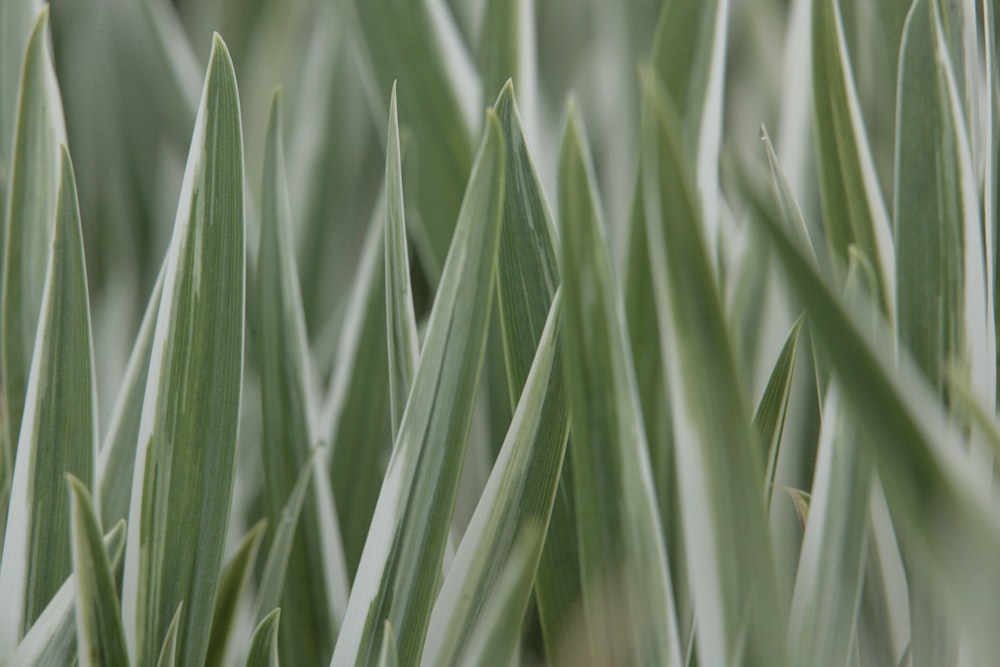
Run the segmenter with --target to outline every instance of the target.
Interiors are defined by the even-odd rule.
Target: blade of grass
[[[383,637],[382,647],[380,653],[378,667],[398,667],[399,661],[397,652],[395,635],[390,622],[386,621]]]
[[[0,211],[6,211],[5,199],[12,157],[11,140],[13,136],[18,99],[19,82],[25,50],[34,21],[43,7],[40,0],[0,0]]]
[[[800,315],[793,326],[774,365],[766,387],[754,414],[752,422],[757,439],[760,444],[763,464],[764,479],[765,507],[770,507],[780,450],[791,391],[796,356],[803,319]]]
[[[78,479],[68,474],[67,480],[71,493],[73,568],[77,583],[76,601],[77,645],[81,667],[96,665],[125,665],[129,664],[117,590],[110,562],[104,545],[98,520],[86,488]]]
[[[812,12],[814,129],[820,185],[823,220],[831,254],[846,267],[848,246],[854,243],[875,266],[879,280],[879,301],[892,321],[895,304],[895,270],[890,226],[863,120],[845,39],[839,0],[813,0]]]
[[[559,299],[556,295],[530,372],[506,438],[485,488],[435,602],[430,620],[421,665],[475,664],[470,652],[478,642],[477,633],[492,627],[485,623],[494,600],[503,598],[505,611],[518,619],[514,628],[504,626],[510,637],[518,637],[520,621],[528,604],[534,574],[541,555],[542,541],[551,513],[563,460],[568,432],[567,409],[563,386],[562,370],[558,362]],[[504,586],[503,573],[512,568],[528,579],[518,578]],[[536,534],[533,542],[519,538],[530,527]],[[494,653],[494,662],[504,664],[507,657]],[[501,646],[505,652],[514,648],[511,644]],[[504,639],[498,635],[495,640],[502,644]]]
[[[266,519],[261,519],[249,531],[223,569],[216,594],[213,611],[210,637],[205,665],[221,665],[226,664],[227,653],[236,633],[237,616],[247,596],[250,581],[257,562],[257,558],[267,525]]]
[[[696,630],[699,658],[710,664],[783,664],[779,638],[783,635],[773,559],[767,534],[761,483],[764,476],[754,455],[758,447],[738,375],[719,297],[702,233],[701,217],[681,143],[680,122],[653,73],[647,69],[644,82],[642,174],[648,239],[665,372],[667,368],[677,444],[676,451],[686,551],[694,602],[699,619]],[[726,411],[726,419],[718,419],[717,407]]]
[[[398,633],[400,659],[405,663],[415,662],[420,654],[436,589],[461,468],[485,343],[488,315],[491,305],[502,207],[504,156],[501,131],[493,114],[488,112],[487,130],[475,165],[433,309],[424,346],[353,589],[344,623],[331,665],[373,664],[377,659],[386,619]]]
[[[295,262],[282,133],[281,93],[274,94],[265,150],[262,194],[260,247],[257,270],[258,337],[261,381],[262,450],[266,515],[272,528],[272,545],[283,544],[276,589],[269,592],[256,620],[276,606],[285,609],[285,622],[281,627],[282,661],[288,664],[316,664],[329,660],[346,597],[348,576],[342,553],[324,554],[319,490],[308,486],[315,439],[313,421],[315,412],[305,322]],[[295,498],[294,519],[286,530],[289,497]],[[301,511],[304,529],[295,533]],[[344,600],[337,601],[335,591],[342,591]],[[308,468],[303,482],[301,471]]]
[[[181,626],[181,622],[183,609],[183,601],[178,607],[167,629],[156,665],[158,667],[175,667],[177,664],[178,642],[179,630]]]
[[[420,354],[420,348],[413,303],[405,222],[400,146],[395,83],[390,100],[385,181],[386,195],[384,232],[385,236],[386,307],[390,396],[392,417],[393,439],[397,434]]]
[[[63,584],[15,650],[0,660],[3,667],[44,667],[71,664],[77,659],[77,640],[74,603],[77,592],[75,575],[71,575]],[[124,521],[119,521],[111,531],[104,536],[103,543],[113,572],[119,573],[125,545],[126,532]]]
[[[661,528],[657,516],[648,454],[624,326],[624,314],[614,282],[611,260],[599,207],[595,199],[592,170],[575,109],[571,108],[560,156],[559,206],[563,236],[561,263],[564,274],[563,290],[565,325],[562,332],[564,375],[569,397],[572,434],[571,445],[577,515],[577,528],[583,575],[582,592],[592,659],[599,663],[612,659],[614,647],[624,642],[638,664],[681,665],[681,647]],[[614,609],[626,636],[616,637],[613,629],[597,623],[603,613],[597,587],[606,580],[620,583]]]
[[[68,153],[63,147],[54,229],[25,403],[24,424],[20,432],[0,575],[0,588],[15,597],[0,610],[0,653],[12,646],[35,621],[72,570],[69,493],[63,475],[70,472],[86,483],[93,483],[95,472],[97,421],[89,301],[81,224],[74,176]]]
[[[993,601],[1000,592],[1000,579],[993,565],[1000,546],[1000,523],[994,501],[986,496],[961,443],[963,438],[947,425],[947,418],[926,382],[905,353],[900,355],[895,371],[891,366],[894,355],[887,348],[892,338],[885,323],[879,323],[876,336],[859,326],[804,253],[774,219],[761,215],[762,228],[766,230],[789,279],[788,283],[806,306],[810,326],[844,388],[843,395],[871,435],[879,472],[903,551],[914,555],[914,563],[940,586],[980,655],[993,655],[1000,647],[995,629],[999,614]]]
[[[155,333],[139,436],[131,503],[123,603],[130,652],[137,665],[152,665],[163,645],[168,626],[183,599],[185,612],[178,616],[177,651],[182,664],[201,664],[207,651],[213,603],[219,577],[232,494],[236,440],[242,380],[245,273],[242,134],[238,95],[231,59],[221,37],[215,36],[180,199]]]
[[[260,621],[255,630],[251,641],[249,654],[246,663],[247,667],[279,667],[279,631],[281,610],[276,608]]]
[[[52,236],[52,223],[58,203],[55,197],[60,179],[60,145],[67,143],[61,99],[50,56],[48,6],[39,12],[27,44],[20,75],[6,203],[4,211],[3,273],[0,297],[0,362],[3,372],[3,448],[0,452],[0,515],[6,519],[12,477],[46,275],[46,269]]]
[[[508,82],[493,106],[503,130],[507,158],[505,182],[504,219],[501,230],[497,275],[497,298],[510,404],[516,406],[529,373],[559,280],[555,226],[525,135],[512,83]],[[555,500],[546,533],[547,537],[536,576],[536,595],[546,654],[550,661],[554,660],[570,614],[580,595],[580,571],[571,461],[564,455]],[[558,429],[552,429],[551,437],[559,438]]]

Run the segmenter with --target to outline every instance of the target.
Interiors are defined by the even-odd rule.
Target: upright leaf
[[[262,519],[250,529],[222,571],[214,605],[208,651],[206,657],[206,665],[224,664],[228,649],[232,642],[238,614],[248,593],[249,583],[257,561],[257,557],[267,524],[266,520]]]
[[[295,260],[281,129],[281,97],[274,95],[264,157],[264,178],[262,193],[260,250],[257,271],[258,337],[261,381],[262,451],[266,515],[270,523],[272,544],[278,543],[286,518],[286,503],[293,489],[302,489],[287,539],[287,550],[280,568],[283,585],[262,612],[281,606],[285,611],[285,623],[281,626],[283,661],[290,665],[322,663],[330,658],[343,607],[337,608],[336,591],[343,591],[341,605],[346,604],[347,574],[337,535],[334,554],[325,552],[320,491],[307,485],[312,474],[311,453],[316,443],[313,421],[315,411],[304,317]],[[305,482],[297,484],[300,471],[308,467]],[[295,532],[301,509],[303,530]],[[326,528],[336,531],[336,522]]]
[[[496,649],[512,650],[528,602],[536,568],[541,555],[543,535],[548,524],[560,476],[568,431],[567,408],[557,346],[559,327],[559,300],[556,296],[530,373],[506,438],[485,488],[435,602],[428,628],[428,638],[421,661],[424,666],[469,664],[477,636],[491,626],[483,625],[495,598],[502,597],[504,608],[513,618],[504,628],[507,636],[497,640],[508,643]],[[513,566],[522,575],[513,582],[502,583],[503,573]],[[536,538],[518,546],[519,537],[525,530],[534,531]],[[506,660],[494,652],[493,661],[503,664]]]
[[[178,607],[167,629],[163,643],[156,663],[156,667],[176,667],[177,663],[178,643],[178,636],[183,610],[183,602]]]
[[[390,622],[386,620],[386,626],[383,636],[383,640],[378,663],[378,667],[398,667],[399,662],[395,636]]]
[[[11,647],[36,620],[72,570],[70,535],[70,503],[64,475],[69,472],[90,485],[94,481],[97,431],[96,394],[92,352],[89,301],[81,224],[74,175],[68,152],[63,147],[54,234],[52,238],[38,330],[27,389],[23,427],[20,434],[0,574],[0,589],[13,596],[0,610],[0,652]]]
[[[11,160],[11,140],[13,135],[17,105],[19,84],[25,48],[31,31],[34,19],[42,9],[42,3],[38,0],[0,0],[0,211],[6,211],[5,196],[8,183]]]
[[[347,613],[331,665],[373,665],[378,658],[386,619],[397,631],[400,660],[406,665],[419,659],[440,572],[473,409],[491,305],[503,201],[504,149],[500,128],[493,114],[488,112],[487,129],[473,172],[430,319],[427,336],[351,595]]]
[[[773,557],[770,550],[761,484],[762,477],[750,416],[743,397],[718,293],[702,232],[701,217],[682,143],[680,121],[654,76],[648,70],[645,79],[642,139],[642,171],[648,240],[665,373],[669,378],[686,552],[697,619],[698,658],[710,664],[782,665],[780,642],[782,633]]]
[[[875,266],[879,281],[879,301],[891,318],[894,306],[895,271],[890,227],[863,121],[845,39],[839,0],[813,0],[812,15],[814,126],[824,225],[829,248],[841,265],[847,266],[847,248],[854,243]]]
[[[252,636],[249,653],[246,663],[246,667],[279,667],[279,630],[281,610],[276,608],[263,619],[258,624]]]
[[[600,210],[594,196],[594,180],[577,115],[573,108],[563,140],[560,159],[559,207],[561,215],[564,325],[561,336],[565,380],[569,399],[572,434],[571,442],[579,545],[583,573],[582,590],[592,659],[598,663],[624,662],[625,656],[614,657],[613,649],[624,644],[631,657],[626,660],[638,664],[683,665],[673,598],[660,523],[657,518],[650,466],[624,325],[624,314],[615,283]],[[598,622],[604,613],[602,605],[611,605],[620,624],[608,626]],[[597,590],[610,585],[615,596],[602,600]]]
[[[390,401],[392,413],[393,438],[397,435],[420,353],[411,287],[405,221],[399,134],[396,98],[396,88],[394,83],[390,102],[385,181],[386,194],[385,211],[385,229],[386,314],[387,324]]]
[[[242,378],[245,271],[245,252],[242,133],[238,94],[231,60],[221,37],[215,36],[181,194],[154,338],[133,480],[123,601],[123,609],[130,651],[138,666],[153,666],[162,647],[172,618],[177,614],[177,653],[182,664],[202,664],[207,650],[214,597],[220,573],[235,470],[235,451]]]
[[[73,559],[77,587],[76,600],[77,641],[79,649],[79,664],[83,667],[94,665],[127,665],[129,661],[122,624],[119,600],[111,565],[103,541],[99,524],[87,490],[80,481],[70,475],[67,481],[71,491],[72,522],[71,526]]]
[[[52,235],[52,223],[58,204],[56,195],[60,180],[60,145],[66,142],[61,99],[50,56],[48,6],[39,13],[31,33],[20,72],[20,83],[9,170],[6,206],[4,210],[3,272],[0,296],[0,366],[3,370],[3,440],[0,452],[0,516],[6,516],[10,488],[40,312]]]

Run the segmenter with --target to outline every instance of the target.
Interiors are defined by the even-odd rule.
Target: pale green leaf
[[[129,663],[117,589],[98,521],[87,488],[71,474],[66,476],[71,492],[73,570],[77,583],[76,602],[77,642],[80,667],[89,667],[93,665],[125,666]]]
[[[504,212],[498,259],[497,298],[510,405],[516,406],[528,376],[559,280],[556,250],[557,244],[555,227],[531,153],[528,148],[512,83],[507,83],[495,103],[494,110],[503,130],[507,157],[506,166]],[[536,580],[536,596],[547,656],[554,661],[559,641],[580,593],[580,572],[571,462],[564,456],[556,496]],[[554,438],[559,437],[557,428],[548,433]]]
[[[796,356],[803,318],[799,317],[794,324],[776,361],[762,396],[753,417],[753,427],[761,448],[764,476],[765,507],[770,507],[780,450],[791,391]]]
[[[378,667],[398,667],[399,661],[397,652],[395,635],[390,622],[386,620],[386,625],[383,636],[383,640],[379,658]]]
[[[874,160],[863,121],[854,78],[845,40],[839,0],[812,0],[812,15],[814,127],[824,226],[830,253],[846,267],[848,246],[855,243],[875,266],[879,279],[879,301],[891,319],[895,302],[895,270],[890,225],[875,169]]]
[[[3,447],[0,451],[0,513],[5,519],[29,375],[40,312],[52,235],[52,224],[58,204],[56,196],[60,178],[60,145],[67,143],[61,99],[50,56],[48,5],[39,12],[29,38],[20,74],[20,83],[9,170],[6,206],[4,210],[3,272],[0,299],[0,359],[3,370]]]
[[[0,211],[6,211],[5,196],[7,187],[11,162],[11,141],[14,129],[21,69],[25,49],[32,27],[32,23],[42,8],[41,0],[0,0]]]
[[[236,635],[237,616],[244,601],[249,595],[249,587],[252,574],[256,566],[257,558],[267,525],[266,519],[261,519],[252,527],[223,568],[215,598],[208,649],[205,661],[206,665],[217,665],[226,664],[225,660]]]
[[[492,640],[507,644],[493,648],[510,652],[528,602],[536,568],[541,555],[543,535],[548,524],[559,481],[568,431],[567,407],[557,344],[559,332],[559,296],[554,301],[535,358],[509,430],[492,472],[439,593],[431,615],[421,664],[426,666],[476,663],[470,653],[489,624],[486,619],[495,600],[503,599],[504,612],[516,617],[513,627],[505,623],[503,632]],[[519,535],[530,528],[536,533],[530,548],[518,545]],[[510,567],[520,574],[516,584],[502,580]],[[496,664],[505,663],[505,655],[494,654]]]
[[[91,485],[95,476],[97,421],[89,304],[82,233],[75,181],[69,155],[63,148],[55,219],[38,330],[27,388],[23,427],[20,432],[0,575],[0,590],[8,591],[12,598],[0,611],[0,653],[14,644],[32,625],[72,570],[69,492],[63,475],[71,473]]]
[[[472,414],[484,348],[493,291],[504,182],[504,150],[500,128],[492,113],[488,113],[487,130],[475,165],[430,319],[425,343],[356,578],[344,624],[334,653],[333,666],[376,663],[386,619],[398,633],[400,659],[409,665],[419,658],[440,572]]]
[[[242,136],[238,94],[231,60],[221,37],[215,37],[181,194],[156,327],[138,441],[131,502],[123,606],[130,651],[138,666],[152,665],[162,648],[170,621],[184,600],[184,612],[178,617],[177,642],[178,660],[183,664],[201,664],[207,651],[214,597],[220,573],[233,484],[237,428],[242,379],[245,272],[245,250]]]
[[[646,70],[642,138],[642,171],[648,243],[661,341],[675,427],[677,464],[687,560],[698,619],[696,628],[699,659],[714,664],[781,665],[783,660],[780,642],[782,632],[774,564],[767,533],[761,469],[749,412],[745,402],[703,233],[701,212],[695,196],[689,164],[684,157],[680,121],[654,75]]]
[[[182,601],[178,606],[177,610],[172,619],[166,631],[162,647],[159,652],[159,656],[156,663],[156,667],[176,667],[177,663],[178,645],[178,638],[184,606]]]
[[[765,127],[761,127],[761,136],[764,143],[771,174],[772,183],[779,208],[787,229],[794,229],[802,235],[814,257],[816,256],[815,248],[817,244],[811,237],[809,231],[798,203],[776,154],[773,145]]]
[[[456,54],[445,52],[452,43],[444,38],[443,27],[427,2],[398,2],[393,0],[350,0],[377,90],[389,90],[396,80],[401,110],[400,124],[412,130],[415,140],[421,178],[417,192],[418,217],[410,210],[410,224],[420,230],[413,238],[423,266],[435,283],[448,251],[469,173],[474,146],[469,122],[463,112],[458,90],[448,68],[457,62]]]
[[[257,270],[257,338],[259,345],[263,430],[261,440],[266,515],[272,530],[272,549],[268,564],[280,544],[273,588],[261,595],[258,619],[277,606],[285,610],[285,622],[281,627],[283,661],[288,664],[318,664],[329,659],[347,596],[347,573],[335,521],[324,529],[320,490],[308,487],[308,478],[314,474],[311,453],[315,445],[313,383],[298,276],[296,269],[281,127],[281,96],[274,95],[264,157],[260,246]],[[333,531],[333,553],[327,553],[326,531]],[[301,511],[303,530],[295,532]],[[286,503],[293,497],[292,513]]]
[[[279,629],[281,612],[280,608],[275,608],[265,617],[258,624],[251,639],[250,648],[246,663],[246,667],[279,667]]]
[[[559,211],[561,216],[564,324],[561,336],[565,381],[569,397],[572,430],[571,445],[579,545],[583,572],[582,591],[592,660],[601,665],[616,660],[614,650],[623,647],[637,664],[681,665],[681,647],[660,523],[657,516],[650,466],[625,330],[624,313],[615,281],[599,206],[595,198],[592,171],[575,108],[571,110],[560,156]],[[598,593],[606,585],[616,592],[607,598]],[[609,613],[617,620],[613,626],[600,622]]]
[[[71,575],[63,584],[14,651],[0,661],[2,667],[43,667],[70,664],[77,658],[77,635],[74,606],[77,592],[75,575]],[[119,521],[113,529],[104,536],[104,544],[112,570],[119,574],[126,539],[125,521]]]
[[[392,415],[393,437],[398,436],[398,430],[420,354],[420,348],[413,303],[405,222],[400,145],[396,98],[396,87],[394,83],[390,102],[385,177],[386,194],[384,231],[385,239],[386,304],[390,400]]]

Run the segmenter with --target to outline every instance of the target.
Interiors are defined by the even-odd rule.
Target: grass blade
[[[492,653],[495,663],[504,664],[514,646],[510,640],[519,636],[520,621],[528,604],[534,573],[541,555],[542,539],[549,521],[560,475],[568,432],[567,408],[557,345],[559,332],[559,296],[554,301],[533,365],[506,438],[485,488],[435,602],[428,628],[428,636],[421,662],[425,666],[475,663],[470,653],[479,641],[476,633],[496,633],[495,639],[508,654]],[[490,629],[487,619],[497,600],[503,600],[503,615],[510,614],[514,624]],[[505,582],[503,573],[512,568],[520,574],[513,582]],[[519,538],[530,527],[536,535],[533,541]]]
[[[386,199],[385,212],[385,241],[386,305],[390,398],[392,417],[393,439],[397,434],[420,354],[420,348],[413,302],[405,222],[400,145],[395,84],[390,101],[387,154],[385,176]]]
[[[5,656],[0,662],[5,667],[46,667],[50,665],[72,664],[77,657],[77,651],[74,601],[76,597],[76,586],[75,575],[70,575],[14,651]],[[125,545],[125,521],[119,521],[113,529],[104,536],[103,542],[112,571],[119,573]]]
[[[62,113],[62,103],[50,56],[48,8],[44,7],[39,13],[29,38],[21,70],[6,203],[4,211],[3,274],[0,297],[0,360],[2,364],[4,431],[3,448],[0,452],[0,516],[6,518],[9,495],[32,358],[46,277],[46,269],[52,236],[52,224],[58,204],[55,196],[60,180],[60,145],[66,143],[66,133]]]
[[[227,653],[234,637],[238,613],[247,595],[251,576],[256,566],[257,558],[267,525],[266,519],[262,519],[255,524],[247,534],[223,569],[216,594],[213,611],[211,631],[205,665],[221,665],[226,664]]]
[[[493,114],[489,112],[486,133],[475,166],[430,319],[427,336],[365,548],[332,665],[373,664],[377,659],[386,619],[398,631],[400,659],[405,663],[414,663],[420,655],[442,561],[468,433],[486,338],[488,316],[491,306],[501,214],[504,177],[504,151],[501,132]]]
[[[830,252],[846,267],[848,246],[855,244],[875,266],[879,281],[879,300],[891,320],[895,301],[895,271],[890,227],[863,121],[846,44],[838,0],[813,0],[812,14],[814,123],[823,219]]]
[[[129,649],[137,665],[152,665],[164,644],[169,622],[184,600],[184,612],[177,617],[177,658],[184,664],[202,664],[207,650],[214,597],[220,573],[235,470],[234,462],[242,377],[245,278],[243,188],[243,148],[238,94],[231,59],[220,37],[215,38],[181,194],[155,334],[135,468],[123,600]]]
[[[174,667],[177,665],[178,643],[179,630],[181,626],[181,622],[183,609],[183,602],[178,607],[176,612],[167,629],[157,662],[155,667]]]
[[[571,113],[561,149],[559,199],[563,236],[562,258],[565,325],[562,332],[564,375],[569,397],[572,430],[571,447],[576,496],[578,538],[583,570],[583,600],[588,626],[591,659],[602,665],[615,660],[614,648],[624,645],[637,664],[682,665],[673,597],[654,494],[646,444],[624,326],[624,315],[615,285],[599,207],[594,197],[594,182],[575,109]],[[613,605],[615,618],[622,620],[611,628],[597,622],[606,615],[603,603]],[[597,591],[602,585],[619,586],[613,600],[601,600]],[[615,628],[626,634],[616,637]]]
[[[505,182],[504,218],[502,225],[497,270],[497,299],[510,405],[516,406],[529,373],[559,281],[556,230],[525,136],[513,86],[507,83],[496,101],[494,109],[503,130],[507,158]],[[536,579],[536,593],[546,655],[553,661],[570,614],[580,595],[580,567],[576,536],[576,523],[571,462],[564,455],[556,498],[548,524],[547,535]],[[549,435],[558,439],[558,429],[553,429]]]
[[[246,663],[247,667],[279,667],[279,630],[281,610],[276,608],[263,619],[259,623],[255,630],[251,641],[249,654]]]
[[[680,122],[654,76],[646,71],[642,163],[648,240],[661,340],[677,439],[676,451],[686,553],[698,621],[696,630],[699,658],[709,664],[782,664],[780,614],[776,591],[776,573],[768,539],[761,484],[764,476],[754,456],[756,445],[749,412],[745,404],[720,301],[701,231],[701,216],[682,149]],[[718,409],[724,410],[727,418],[719,420]]]
[[[89,303],[82,233],[74,175],[68,154],[63,148],[57,209],[36,341],[27,389],[23,427],[20,432],[0,575],[0,588],[15,597],[0,612],[0,653],[14,644],[39,616],[72,570],[69,493],[63,477],[67,472],[92,485],[95,475],[97,420]]]
[[[262,450],[266,515],[272,528],[272,545],[281,544],[283,551],[276,587],[255,621],[276,606],[285,609],[285,623],[281,626],[283,661],[288,664],[317,664],[329,660],[343,607],[338,610],[334,590],[347,590],[347,574],[342,553],[335,556],[324,553],[319,490],[308,486],[308,479],[313,475],[311,451],[316,443],[313,424],[314,406],[304,315],[295,263],[282,134],[281,96],[275,93],[265,148],[257,286],[259,359],[261,379]],[[293,521],[286,530],[289,496],[296,499]],[[304,529],[295,533],[301,511]],[[304,481],[301,471],[307,469]]]
[[[791,391],[796,356],[803,318],[799,317],[793,326],[774,366],[752,421],[757,440],[761,446],[764,476],[765,507],[770,507],[779,454]]]
[[[68,474],[67,479],[71,494],[73,561],[77,587],[76,602],[77,641],[80,667],[95,665],[125,665],[129,664],[117,590],[110,561],[103,541],[99,524],[86,487],[74,477]]]
[[[380,653],[378,667],[398,667],[399,661],[397,652],[395,635],[390,622],[386,620],[386,625],[384,630],[382,646]]]
[[[11,141],[14,131],[20,76],[25,50],[34,20],[43,7],[39,0],[0,0],[0,211],[6,211],[5,198],[11,163]]]

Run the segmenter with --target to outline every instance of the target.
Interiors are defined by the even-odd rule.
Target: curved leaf
[[[247,667],[279,667],[279,660],[278,641],[281,610],[277,607],[261,620],[254,631],[246,664]]]
[[[215,599],[212,620],[211,631],[206,659],[206,665],[224,665],[228,650],[233,640],[238,613],[248,593],[250,579],[256,565],[258,553],[267,527],[267,519],[261,519],[248,532],[222,571]]]

